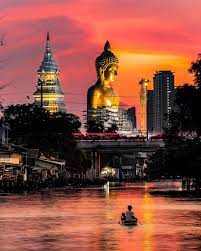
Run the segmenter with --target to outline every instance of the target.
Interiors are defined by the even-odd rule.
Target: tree
[[[85,127],[86,127],[87,131],[87,132],[94,133],[101,133],[105,131],[105,129],[104,122],[100,120],[96,119],[98,120],[91,120],[87,121],[87,123]]]
[[[190,71],[188,72],[194,75],[194,82],[197,87],[201,88],[201,54],[198,54],[198,58],[194,61],[192,62],[190,67],[188,71]]]
[[[159,179],[166,174],[165,165],[165,150],[163,149],[159,149],[159,150],[154,153],[154,154],[149,157],[148,162],[148,174],[149,178],[154,179]]]
[[[170,130],[174,130],[178,132],[189,133],[195,132],[198,134],[196,135],[201,135],[201,118],[199,115],[198,117],[200,106],[201,108],[201,89],[195,87],[195,86],[185,84],[184,86],[177,88],[175,96],[175,110],[171,112],[170,117],[171,126]]]
[[[91,163],[87,159],[83,153],[78,149],[75,141],[72,134],[75,132],[79,132],[81,125],[79,118],[73,114],[67,113],[60,113],[60,112],[51,114],[46,110],[37,106],[30,104],[25,104],[21,105],[13,105],[3,110],[2,121],[6,122],[10,124],[11,132],[11,142],[15,144],[21,145],[28,148],[34,148],[39,149],[40,153],[43,153],[46,157],[51,156],[66,159],[66,164],[69,169],[79,171],[77,172],[83,171],[90,167]]]
[[[194,85],[189,85],[187,84],[181,87],[177,88],[175,98],[175,111],[172,112],[170,116],[171,123],[172,125],[170,130],[174,130],[181,133],[192,133],[196,132],[197,136],[201,136],[201,116],[199,116],[200,109],[201,105],[201,55],[199,54],[197,59],[191,63],[191,65],[188,71],[192,74],[194,75]]]
[[[64,149],[61,148],[62,144],[65,144],[69,146],[70,141],[72,141],[72,133],[80,131],[81,124],[78,117],[72,114],[59,113],[51,114],[46,110],[37,106],[30,104],[24,104],[22,105],[13,105],[3,110],[3,115],[2,120],[10,124],[11,132],[11,141],[16,144],[20,144],[29,148],[37,148],[42,152],[50,155],[57,152],[61,153]]]

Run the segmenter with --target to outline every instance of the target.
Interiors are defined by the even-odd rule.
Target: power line
[[[24,94],[33,94],[33,92],[14,92],[12,93],[0,93],[0,96],[16,95],[21,94],[19,95]],[[64,92],[65,95],[81,96],[83,97],[83,94],[79,93]],[[139,98],[139,96],[129,95],[130,96],[122,95],[118,95],[118,97],[133,98]],[[111,95],[107,96],[104,97],[114,97]],[[97,96],[99,95],[95,95],[93,96]],[[53,92],[52,94],[54,94]]]
[[[17,104],[15,105],[20,104],[31,104],[33,103],[19,102],[9,102],[11,103],[6,106],[10,106],[8,105],[12,104],[10,105],[14,104],[12,105]],[[80,112],[85,113],[88,111],[84,110],[70,109],[71,112]],[[137,114],[144,114],[146,113],[136,112],[134,113]],[[154,114],[151,112],[147,113],[145,114]],[[128,106],[126,105],[125,105],[126,107]],[[79,102],[78,104],[80,104]],[[129,106],[128,108],[130,108]]]
[[[68,101],[64,103],[66,104],[81,105],[85,105],[86,107],[87,103],[88,102],[72,102]],[[25,101],[15,101],[17,102],[13,101],[9,101],[11,102],[7,102],[5,103],[13,104],[32,104]],[[131,105],[125,104],[121,104],[119,105],[120,109],[122,107],[133,107],[132,103]],[[6,101],[3,102],[4,104],[5,102]]]

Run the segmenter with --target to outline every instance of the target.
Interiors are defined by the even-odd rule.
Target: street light
[[[41,91],[40,89],[41,95],[41,108],[43,108],[43,86],[46,81],[46,74],[44,70],[40,73],[39,78],[41,82]]]

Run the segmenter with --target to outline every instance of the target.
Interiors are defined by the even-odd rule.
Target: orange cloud
[[[175,74],[175,82],[178,86],[183,83],[192,81],[191,76],[187,73],[190,63],[199,51],[201,42],[201,35],[199,26],[201,2],[197,0],[193,0],[193,7],[191,2],[186,0],[166,0],[116,1],[112,0],[104,1],[98,0],[94,1],[88,0],[83,1],[73,0],[28,0],[15,1],[7,0],[0,4],[2,13],[5,18],[0,21],[0,29],[2,33],[6,33],[6,45],[1,50],[1,57],[8,59],[1,70],[1,83],[14,81],[14,85],[10,86],[6,91],[19,94],[7,96],[6,102],[25,100],[26,96],[25,92],[34,93],[37,78],[36,73],[44,52],[46,31],[50,31],[53,53],[61,71],[62,88],[66,94],[65,99],[69,111],[81,116],[86,107],[86,96],[87,90],[96,80],[94,62],[96,57],[102,52],[105,41],[109,40],[114,51],[120,59],[120,64],[118,80],[114,85],[122,99],[123,103],[136,106],[139,113],[139,80],[144,76],[152,81],[153,74],[158,70],[172,70]]]

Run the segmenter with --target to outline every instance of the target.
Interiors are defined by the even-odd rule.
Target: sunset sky
[[[201,0],[110,0],[104,1],[92,0],[6,0],[0,3],[1,14],[0,19],[0,33],[4,36],[5,44],[0,49],[0,60],[4,62],[0,64],[0,85],[7,85],[0,90],[0,94],[3,104],[30,102],[33,98],[32,93],[36,90],[37,76],[37,71],[43,57],[46,39],[46,32],[49,31],[53,54],[60,69],[61,75],[62,88],[65,93],[65,100],[68,111],[82,116],[82,111],[86,109],[86,90],[97,80],[94,65],[96,57],[102,52],[106,40],[110,41],[112,49],[119,59],[120,63],[118,79],[113,85],[117,90],[121,98],[122,103],[136,106],[138,115],[140,115],[139,102],[139,82],[142,77],[147,78],[152,82],[152,76],[158,70],[172,70],[175,74],[175,84],[180,85],[187,82],[193,82],[187,71],[192,60],[196,59],[197,55],[201,50],[201,13]]]

